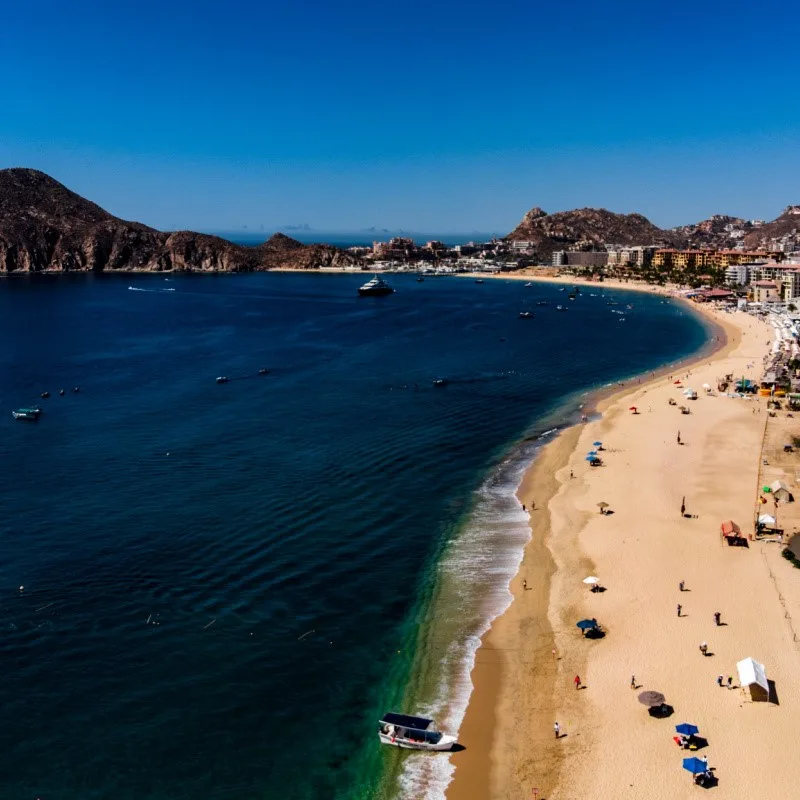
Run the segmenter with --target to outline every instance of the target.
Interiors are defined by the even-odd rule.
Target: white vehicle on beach
[[[424,718],[388,712],[380,719],[378,732],[381,743],[407,749],[434,751],[449,751],[456,742],[456,737],[430,729],[433,724],[432,720]]]

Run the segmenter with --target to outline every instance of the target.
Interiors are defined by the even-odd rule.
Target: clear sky
[[[800,203],[800,97],[794,41],[800,16],[793,2],[627,2],[457,2],[450,0],[175,1],[29,0],[3,3],[0,32],[0,165],[40,168],[120,216],[164,228],[231,230],[307,223],[317,230],[352,230],[373,226],[423,231],[508,231],[534,204],[551,211],[590,205],[644,213],[662,227],[695,221],[714,213],[773,218],[789,203]]]

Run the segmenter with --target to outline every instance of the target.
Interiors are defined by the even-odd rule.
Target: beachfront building
[[[766,303],[777,302],[781,299],[778,286],[775,282],[769,281],[756,281],[752,284],[753,288],[753,300],[757,303]]]
[[[738,264],[728,266],[725,271],[725,281],[728,285],[735,286],[746,286],[751,282],[758,265],[749,263],[745,264]]]
[[[781,297],[786,302],[800,297],[800,265],[770,262],[756,266],[754,273],[759,281],[766,281],[775,283],[778,287]]]
[[[653,255],[653,266],[662,269],[681,271],[687,270],[694,271],[700,269],[726,269],[733,265],[747,264],[761,260],[766,261],[773,260],[777,261],[783,259],[783,253],[755,251],[733,250],[693,250],[657,249]]]
[[[535,253],[536,245],[534,241],[514,240],[510,242],[512,253]]]
[[[566,251],[554,251],[552,255],[552,266],[557,267],[564,266],[566,263]]]

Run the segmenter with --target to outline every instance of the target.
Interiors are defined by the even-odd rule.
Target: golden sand
[[[769,326],[746,315],[708,311],[724,327],[729,343],[714,355],[679,370],[700,397],[688,402],[666,375],[616,394],[599,405],[600,418],[564,432],[544,448],[518,490],[522,502],[537,504],[531,515],[532,536],[519,573],[511,585],[515,600],[484,637],[473,673],[474,690],[459,737],[467,750],[454,756],[456,769],[448,800],[531,798],[535,786],[540,798],[689,798],[702,791],[680,765],[686,753],[672,741],[675,723],[696,723],[710,744],[693,755],[706,756],[720,781],[715,794],[729,799],[797,797],[795,769],[800,710],[798,637],[800,608],[800,572],[780,556],[779,543],[752,540],[747,548],[723,545],[719,532],[720,522],[732,518],[750,533],[756,504],[767,413],[765,401],[730,398],[716,392],[717,379],[727,373],[757,378],[772,334]],[[778,703],[752,703],[739,688],[735,663],[749,655],[762,662],[776,689]],[[636,699],[642,689],[660,690],[676,711],[669,719],[653,719]],[[583,617],[596,617],[608,633],[602,640],[585,640],[574,623]],[[604,467],[590,468],[582,457],[595,439],[605,442]],[[596,574],[608,591],[592,594],[581,580]],[[719,688],[715,678],[733,676],[733,689]],[[614,514],[600,515],[596,503],[607,502]],[[552,727],[557,720],[564,735],[556,741]],[[586,688],[577,691],[572,679],[578,674]],[[711,397],[701,390],[704,382],[716,389]],[[715,626],[715,611],[721,612],[724,626]],[[680,404],[691,406],[691,415],[680,414]],[[684,496],[688,518],[679,513]],[[698,651],[704,641],[711,656]]]

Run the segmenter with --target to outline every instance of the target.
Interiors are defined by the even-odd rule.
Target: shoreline
[[[471,677],[473,687],[459,738],[468,751],[454,760],[455,774],[445,793],[448,800],[473,800],[480,798],[509,796],[509,786],[525,795],[535,786],[544,798],[557,786],[564,753],[552,735],[552,724],[557,715],[557,687],[561,656],[551,615],[556,579],[566,571],[596,574],[594,562],[575,546],[584,517],[576,512],[568,522],[576,532],[569,548],[562,542],[554,548],[550,503],[564,485],[564,473],[574,456],[586,424],[578,422],[558,432],[552,441],[545,445],[525,472],[516,493],[519,502],[528,505],[535,501],[537,509],[530,511],[530,535],[519,570],[508,586],[513,598],[505,612],[493,620],[478,649]],[[676,298],[700,315],[709,327],[709,338],[701,350],[684,359],[628,379],[621,385],[599,388],[591,392],[585,405],[591,424],[603,422],[603,413],[629,396],[661,384],[665,375],[690,370],[699,363],[719,361],[736,348],[741,338],[738,329],[709,310]],[[501,720],[513,719],[521,688],[526,689],[526,706],[536,708],[523,734]],[[533,773],[529,787],[520,775],[497,775],[497,749],[504,749],[504,766],[526,763],[526,773]],[[607,287],[665,295],[672,294],[668,288],[601,284]],[[584,675],[586,661],[571,659],[571,668]],[[541,283],[573,283],[569,280],[540,278]],[[561,614],[575,606],[574,598],[569,599]]]

